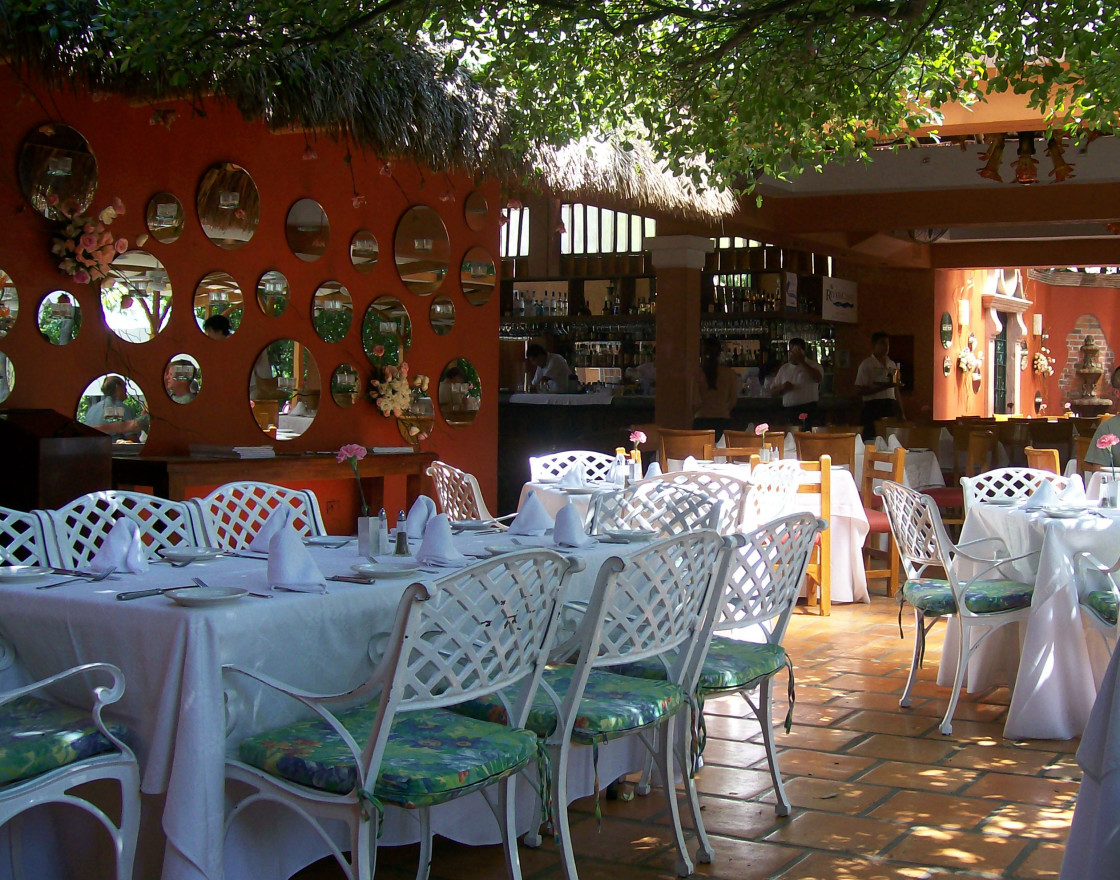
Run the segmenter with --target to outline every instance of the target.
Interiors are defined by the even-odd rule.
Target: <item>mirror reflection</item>
[[[429,310],[430,322],[434,331],[438,335],[445,335],[451,332],[455,322],[455,306],[449,297],[441,295],[434,299]]]
[[[312,303],[312,322],[318,336],[325,342],[339,342],[347,335],[353,320],[353,307],[352,300],[347,288],[338,281],[326,281],[315,292]]]
[[[171,193],[161,192],[152,197],[148,203],[146,215],[146,225],[151,235],[158,241],[165,244],[170,244],[178,240],[184,230],[186,216],[182,205],[179,199]]]
[[[405,353],[411,345],[412,333],[411,319],[404,305],[396,296],[382,296],[375,300],[366,310],[362,325],[362,346],[367,357],[374,366],[399,365]]]
[[[316,200],[304,198],[295,202],[289,210],[286,221],[285,232],[289,247],[299,259],[310,262],[319,259],[326,251],[329,239],[329,222],[322,206]]]
[[[146,441],[149,427],[149,415],[145,397],[139,386],[130,379],[117,373],[109,373],[96,377],[83,391],[76,409],[77,420],[114,437],[114,446],[141,445]]]
[[[18,316],[19,306],[17,288],[9,275],[0,268],[0,338],[4,337],[10,331]]]
[[[275,440],[285,440],[300,436],[310,427],[319,407],[321,385],[319,371],[313,356],[306,347],[290,338],[272,342],[260,352],[254,364],[249,381],[249,398],[253,416],[261,430]]]
[[[242,247],[252,238],[259,223],[260,213],[259,193],[253,179],[245,169],[231,162],[224,162],[213,166],[205,173],[200,183],[196,200],[198,216],[204,232],[209,240],[223,249],[232,250]]]
[[[284,274],[275,270],[270,270],[262,275],[257,284],[257,301],[262,312],[268,317],[277,317],[283,313],[287,307],[289,300],[289,284]]]
[[[489,301],[497,283],[496,268],[494,260],[484,248],[475,246],[468,251],[461,264],[461,285],[465,297],[470,304],[477,306],[484,305]]]
[[[456,427],[465,427],[473,422],[478,413],[481,401],[481,385],[477,371],[471,362],[464,358],[458,358],[449,362],[442,371],[438,388],[438,400],[441,414],[449,426]]]
[[[347,362],[336,367],[331,376],[331,395],[336,404],[343,407],[349,407],[357,403],[360,396],[360,377],[356,368]]]
[[[485,196],[480,191],[474,191],[466,199],[464,205],[464,215],[467,226],[473,231],[480,231],[484,229],[487,222],[488,206]]]
[[[172,311],[172,289],[168,274],[161,261],[145,250],[136,249],[117,256],[110,267],[110,275],[101,285],[101,298],[102,310],[106,324],[113,333],[125,341],[143,343],[152,339],[166,327]]]
[[[399,222],[395,236],[394,255],[397,271],[408,290],[422,296],[431,295],[439,290],[449,271],[450,245],[446,228],[437,212],[427,206],[414,206],[408,210]]]
[[[0,403],[4,402],[8,397],[15,386],[15,368],[11,361],[4,353],[0,352]]]
[[[202,382],[201,368],[197,360],[189,354],[181,353],[173,356],[166,366],[164,373],[164,387],[170,398],[177,404],[187,404],[193,401],[201,390]]]
[[[193,308],[196,323],[206,336],[215,339],[222,339],[232,335],[239,328],[244,312],[243,296],[239,286],[232,276],[222,270],[209,273],[202,278],[195,290]]]
[[[379,253],[379,247],[375,236],[367,230],[361,230],[353,236],[350,246],[350,258],[354,267],[358,272],[365,273],[372,271],[378,259]]]
[[[80,305],[68,291],[56,290],[47,294],[40,303],[38,311],[37,322],[40,331],[53,345],[66,345],[74,339],[80,330],[82,318]]]
[[[97,162],[83,136],[73,128],[60,123],[50,123],[41,126],[26,137],[21,148],[18,167],[18,174],[22,191],[36,210],[49,220],[64,220],[73,215],[83,213],[91,205],[98,181]]]

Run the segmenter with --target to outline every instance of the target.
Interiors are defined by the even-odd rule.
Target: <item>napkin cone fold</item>
[[[560,547],[581,548],[596,543],[596,539],[587,535],[579,514],[574,506],[569,501],[556,514],[553,536],[555,544]]]
[[[262,553],[270,553],[270,541],[274,535],[280,532],[289,521],[293,512],[293,508],[286,504],[284,504],[274,509],[262,525],[250,543],[248,549],[253,552]]]
[[[427,524],[432,517],[436,515],[436,506],[433,500],[425,495],[419,495],[407,513],[407,534],[409,538],[419,539],[423,537]]]
[[[429,519],[424,530],[422,541],[415,555],[416,560],[424,564],[440,566],[453,566],[465,564],[468,560],[454,545],[447,514],[439,514]]]
[[[273,588],[283,588],[287,590],[325,591],[326,583],[322,574],[300,536],[289,522],[285,522],[281,528],[273,534],[269,541],[267,573],[269,585]]]
[[[543,535],[554,527],[554,522],[535,493],[535,492],[529,494],[524,506],[510,525],[508,532],[513,535],[536,536]]]
[[[128,571],[132,573],[142,573],[148,570],[149,564],[138,525],[128,518],[121,518],[115,521],[109,532],[91,560],[89,569],[96,574],[112,570]]]
[[[573,462],[562,475],[558,482],[558,486],[566,488],[581,488],[586,485],[586,481],[583,467],[577,462]]]

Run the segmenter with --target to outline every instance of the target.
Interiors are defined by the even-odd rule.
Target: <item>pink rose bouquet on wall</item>
[[[81,215],[72,201],[63,204],[58,208],[68,219],[53,240],[51,251],[58,259],[58,267],[61,272],[72,277],[79,283],[102,280],[110,275],[110,267],[116,256],[128,250],[128,242],[124,237],[114,238],[108,228],[116,217],[125,213],[124,205],[119,198],[114,198],[111,204],[105,208],[95,217]],[[57,196],[48,196],[48,203],[57,204]]]
[[[371,379],[369,395],[383,416],[399,418],[410,406],[414,392],[425,396],[429,387],[429,378],[421,374],[409,379],[409,365],[403,361],[399,367],[390,365],[383,367],[381,379]]]

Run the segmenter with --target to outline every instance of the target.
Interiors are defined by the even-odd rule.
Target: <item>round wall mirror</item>
[[[4,353],[0,352],[0,403],[4,402],[15,388],[15,369],[14,365],[11,361]]]
[[[449,271],[450,245],[447,232],[442,220],[436,211],[426,206],[416,206],[409,209],[400,220],[395,235],[394,256],[398,274],[408,290],[422,296],[430,295],[439,290]]]
[[[319,259],[326,252],[330,231],[329,222],[324,210],[318,202],[309,198],[304,198],[295,202],[288,212],[285,229],[286,239],[291,250],[299,259],[309,262]]]
[[[75,129],[60,123],[50,123],[41,126],[26,137],[21,148],[18,164],[19,181],[24,194],[35,209],[46,218],[52,220],[64,220],[86,211],[91,205],[98,181],[97,162],[84,137]]]
[[[56,290],[47,294],[39,304],[37,322],[39,330],[53,345],[65,345],[71,342],[77,335],[80,329],[82,319],[80,306],[72,294],[66,291]]]
[[[0,338],[6,336],[17,320],[19,308],[18,292],[12,278],[0,268]]]
[[[485,197],[480,191],[474,191],[466,199],[464,205],[464,215],[467,226],[473,231],[480,231],[485,228],[488,218],[488,205]]]
[[[268,317],[277,317],[283,313],[287,307],[290,293],[288,281],[283,273],[275,270],[270,270],[262,275],[257,284],[257,301],[262,312]]]
[[[148,203],[146,215],[146,224],[151,236],[161,243],[168,244],[177,241],[184,231],[186,215],[180,200],[173,194],[166,192],[161,192],[152,197]]]
[[[101,302],[105,323],[113,333],[125,341],[143,343],[152,339],[166,327],[172,311],[172,290],[168,275],[161,261],[146,251],[137,249],[117,256],[110,267],[110,275],[101,285]]]
[[[348,363],[337,366],[331,375],[331,395],[336,404],[342,407],[349,407],[354,405],[358,400],[361,394],[360,376],[356,368]]]
[[[366,310],[362,324],[362,346],[367,357],[374,366],[398,365],[411,345],[412,333],[412,324],[407,310],[401,301],[393,296],[383,296],[376,299]]]
[[[939,327],[940,341],[943,349],[949,349],[952,345],[954,328],[952,315],[945,311],[940,318]]]
[[[451,332],[455,322],[455,307],[450,297],[439,295],[432,301],[429,311],[430,324],[437,335],[445,335]]]
[[[353,321],[353,303],[347,288],[338,281],[326,281],[315,292],[312,303],[312,322],[317,334],[323,341],[332,343],[341,341],[348,333]]]
[[[468,359],[458,357],[447,364],[441,374],[438,389],[438,399],[440,411],[446,423],[453,427],[464,427],[470,425],[478,414],[481,401],[481,385],[477,371]]]
[[[206,336],[216,339],[220,339],[230,336],[237,331],[243,318],[244,308],[242,291],[232,276],[223,271],[213,271],[204,276],[195,289],[193,305],[194,318],[199,327]]]
[[[226,161],[213,166],[203,175],[196,199],[198,216],[204,232],[209,240],[223,249],[231,250],[240,248],[252,239],[260,220],[260,202],[258,190],[252,178],[243,167]]]
[[[492,296],[497,280],[495,263],[486,250],[480,247],[472,247],[465,256],[461,265],[461,285],[465,297],[470,304],[477,306],[485,305]]]
[[[182,353],[173,356],[165,367],[164,376],[164,388],[171,400],[178,404],[189,404],[196,398],[202,387],[202,378],[200,365],[194,357],[188,354]]]
[[[115,444],[139,446],[143,444],[147,438],[149,419],[145,396],[139,386],[127,377],[116,373],[108,373],[97,377],[84,389],[76,407],[76,417],[78,421],[112,436]]]
[[[367,230],[361,230],[353,236],[350,246],[350,258],[354,267],[358,272],[365,273],[372,271],[378,259],[379,253],[378,243],[375,236]]]
[[[257,355],[249,380],[249,398],[252,414],[260,429],[271,438],[278,440],[292,439],[301,435],[309,428],[318,410],[320,398],[320,375],[314,357],[305,346],[291,339],[282,339],[269,344]]]

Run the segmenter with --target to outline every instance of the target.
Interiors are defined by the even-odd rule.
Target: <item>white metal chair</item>
[[[752,488],[744,500],[741,524],[741,530],[752,530],[785,514],[796,496],[802,477],[799,461],[791,460],[752,465],[751,480]]]
[[[1120,590],[1117,585],[1116,575],[1120,568],[1120,556],[1112,566],[1107,566],[1088,551],[1081,551],[1074,556],[1079,598],[1079,609],[1082,620],[1099,633],[1104,641],[1110,655],[1114,651],[1118,638],[1118,610],[1120,606]]]
[[[50,525],[49,519],[41,518],[33,513],[20,511],[0,506],[0,565],[51,565],[50,548],[53,538],[53,531],[49,533]]]
[[[1044,482],[1049,482],[1056,492],[1062,492],[1070,486],[1073,479],[1042,470],[1019,467],[1006,467],[988,471],[973,477],[963,476],[960,480],[963,491],[965,512],[976,503],[994,500],[1013,501],[1027,500]]]
[[[592,534],[602,534],[609,530],[652,530],[662,538],[699,529],[716,529],[719,523],[722,504],[718,499],[706,496],[674,484],[653,479],[636,483],[618,492],[597,494],[593,502],[590,518]]]
[[[552,480],[562,476],[574,467],[583,472],[586,482],[597,482],[606,481],[611,467],[615,459],[614,455],[595,451],[571,450],[540,456],[531,456],[529,460],[530,464],[531,481],[535,482]]]
[[[892,481],[883,481],[879,489],[899,551],[906,577],[899,598],[914,607],[916,626],[914,651],[910,672],[899,705],[910,706],[912,689],[923,657],[926,638],[934,623],[940,618],[956,615],[961,629],[959,650],[952,693],[940,730],[945,735],[952,733],[952,720],[969,659],[978,646],[993,632],[1005,625],[1025,620],[1030,614],[1034,587],[1012,579],[983,577],[1001,566],[1036,554],[1009,555],[998,537],[985,538],[957,545],[948,538],[935,500]],[[963,581],[956,568],[961,559],[979,567],[978,574]],[[997,545],[995,556],[985,557],[972,555],[971,548],[985,543]],[[942,568],[948,579],[927,578],[923,573],[930,568]]]
[[[581,565],[550,550],[530,549],[478,563],[439,580],[431,590],[414,583],[403,594],[382,658],[367,680],[347,693],[318,695],[296,690],[255,671],[225,667],[230,686],[253,686],[246,678],[302,703],[314,717],[244,739],[226,765],[227,778],[250,787],[251,793],[236,802],[227,817],[226,831],[242,811],[259,801],[278,803],[300,814],[323,840],[348,878],[366,880],[375,874],[377,837],[382,803],[418,810],[422,832],[418,880],[427,877],[431,854],[430,807],[480,790],[502,830],[510,878],[521,878],[516,839],[514,787],[517,772],[537,766],[540,748],[536,735],[524,727],[548,657],[567,574]],[[510,696],[500,698],[511,724],[471,719],[439,709],[507,689]],[[349,860],[334,843],[324,823],[344,822],[351,834]],[[495,785],[501,789],[495,799],[486,788]]]
[[[746,480],[720,472],[704,471],[680,471],[661,475],[642,482],[649,483],[659,482],[685,488],[697,494],[717,499],[721,502],[720,513],[715,528],[722,534],[727,535],[739,531],[745,500],[752,489],[752,484]]]
[[[448,515],[449,519],[454,521],[477,520],[494,520],[486,505],[476,478],[471,474],[439,461],[434,461],[426,471],[433,481],[440,510]]]
[[[114,728],[102,719],[103,708],[118,701],[124,692],[125,680],[119,668],[106,663],[89,663],[70,669],[32,684],[0,693],[0,826],[8,823],[29,809],[51,803],[72,805],[92,814],[111,836],[116,859],[116,880],[131,880],[139,826],[140,807],[139,772],[135,757]],[[107,679],[109,685],[90,685],[93,701],[91,711],[73,709],[35,695],[59,683],[78,678],[87,682]],[[77,787],[96,780],[113,780],[121,786],[120,821],[115,822],[93,802],[73,792]],[[13,828],[13,862],[19,858],[18,828]],[[14,865],[16,878],[23,876],[22,865]]]
[[[225,551],[238,551],[246,549],[262,526],[278,507],[288,505],[294,510],[289,521],[300,535],[319,536],[326,534],[317,498],[311,490],[293,489],[268,483],[244,481],[224,484],[203,498],[189,499],[198,512],[206,546]]]
[[[127,518],[136,523],[148,557],[155,558],[159,549],[197,546],[204,542],[197,512],[188,502],[173,501],[141,493],[116,490],[108,490],[80,496],[60,508],[35,512],[48,525],[55,542],[49,546],[53,553],[52,564],[64,568],[79,569],[86,568],[118,519]]]

